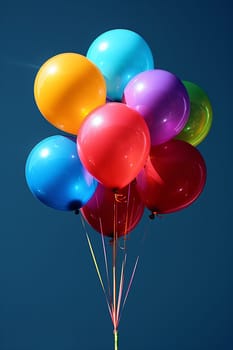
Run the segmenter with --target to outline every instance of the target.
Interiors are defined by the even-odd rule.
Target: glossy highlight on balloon
[[[138,34],[130,30],[124,29],[114,29],[103,33],[94,40],[88,49],[87,56],[100,70],[105,78],[107,87],[107,94],[108,98],[114,101],[121,101],[124,89],[127,84],[134,76],[143,71],[154,68],[154,62],[152,53],[146,41]]]
[[[186,89],[180,80],[173,74],[167,71],[158,69],[154,69],[140,73],[129,82],[124,91],[123,102],[140,113],[144,118],[150,131],[151,143],[153,146],[164,143],[177,135],[184,127],[188,119],[190,108],[190,101]]]
[[[33,148],[26,161],[25,175],[28,186],[33,195],[44,204],[54,209],[75,211],[79,216],[98,278],[103,291],[113,327],[114,350],[118,350],[118,331],[123,309],[133,282],[139,259],[138,250],[135,261],[130,258],[132,246],[128,234],[135,228],[142,218],[145,207],[151,211],[149,218],[154,219],[157,214],[169,214],[185,208],[192,204],[202,193],[206,180],[206,165],[201,153],[194,147],[202,141],[208,133],[212,122],[212,109],[207,96],[197,85],[180,79],[170,72],[160,69],[154,69],[154,62],[151,50],[143,38],[135,32],[125,29],[113,29],[99,35],[90,46],[86,56],[73,53],[65,53],[54,56],[42,65],[36,76],[34,87],[35,101],[42,115],[55,127],[74,136],[55,135],[44,139]],[[101,240],[96,247],[92,242],[97,238],[88,232],[86,221],[96,231],[101,234]],[[99,265],[99,252],[103,258]],[[74,231],[78,233],[79,229],[75,224]],[[102,248],[100,252],[95,249]]]
[[[99,183],[95,193],[85,206],[80,211],[87,222],[97,231],[105,236],[114,237],[114,230],[117,237],[124,236],[134,229],[142,217],[144,210],[144,206],[135,187],[135,183],[132,183],[115,193],[111,189],[107,188],[100,184]]]
[[[187,207],[197,199],[203,190],[206,182],[206,167],[205,162],[200,152],[190,144],[180,140],[171,140],[166,143],[152,148],[146,165],[139,174],[136,179],[137,183],[137,189],[145,206],[151,211],[160,214],[172,213]]]
[[[183,83],[188,93],[191,105],[189,117],[187,122],[185,126],[182,131],[178,134],[176,138],[182,140],[186,141],[194,146],[198,145],[205,139],[209,132],[212,124],[212,107],[209,99],[206,93],[197,85],[191,82],[183,81]]]
[[[82,122],[90,112],[99,106],[104,104],[106,100],[106,86],[104,78],[98,68],[89,60],[85,56],[75,53],[63,53],[52,57],[43,64],[37,73],[34,84],[34,94],[36,103],[43,116],[53,125],[59,129],[72,134],[77,135],[79,129]]]
[[[128,185],[137,175],[146,162],[150,148],[150,137],[148,128],[144,120],[138,112],[126,106],[125,104],[113,102],[98,108],[89,115],[82,124],[77,140],[78,153],[83,164],[90,173],[101,183],[106,187],[113,189],[120,189]]]
[[[25,171],[27,184],[33,195],[43,203],[48,206],[55,209],[67,211],[72,210],[77,210],[87,203],[96,190],[97,182],[88,172],[81,163],[77,153],[75,138],[72,138],[59,135],[55,135],[47,138],[38,143],[31,151],[27,159]]]

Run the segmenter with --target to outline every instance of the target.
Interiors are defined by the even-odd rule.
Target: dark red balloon
[[[206,167],[204,159],[198,150],[191,145],[183,141],[177,140],[172,140],[158,146],[152,148],[146,165],[139,174],[136,179],[137,183],[137,189],[146,207],[153,212],[160,213],[169,213],[177,211],[186,207],[195,201],[203,190],[206,180]]]
[[[97,231],[106,236],[113,237],[114,233],[114,225],[117,237],[123,236],[133,230],[140,220],[143,214],[144,206],[137,191],[134,183],[131,183],[116,194],[110,189],[105,187],[101,184],[99,184],[95,193],[85,206],[80,211],[86,221]]]
[[[77,140],[78,152],[81,160],[86,169],[100,182],[105,186],[114,189],[119,189],[128,185],[138,174],[146,162],[149,154],[150,146],[150,136],[148,128],[145,121],[139,113],[122,103],[108,103],[94,110],[84,121],[79,131]]]

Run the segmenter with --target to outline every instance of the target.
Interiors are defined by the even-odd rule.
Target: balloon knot
[[[156,211],[152,211],[150,215],[149,216],[150,219],[153,220],[154,220],[157,215],[158,217],[158,212]]]
[[[79,209],[75,209],[74,211],[75,215],[79,215],[80,211]]]
[[[115,194],[115,198],[116,202],[123,203],[127,203],[127,198],[124,194],[116,193]]]

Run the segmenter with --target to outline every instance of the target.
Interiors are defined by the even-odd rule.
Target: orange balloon
[[[77,135],[79,129],[82,122],[88,114],[96,108],[104,104],[106,100],[106,85],[105,80],[99,69],[90,61],[85,56],[75,53],[62,53],[51,58],[42,65],[36,76],[34,84],[34,94],[36,103],[43,116],[54,126],[66,132]]]

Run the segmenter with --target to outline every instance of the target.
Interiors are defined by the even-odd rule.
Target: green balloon
[[[196,146],[204,140],[208,133],[210,129],[212,122],[212,108],[208,97],[204,91],[200,87],[195,84],[191,82],[186,81],[182,81],[188,93],[190,101],[190,113],[189,118],[183,130],[178,134],[176,138],[187,142],[194,146]]]

